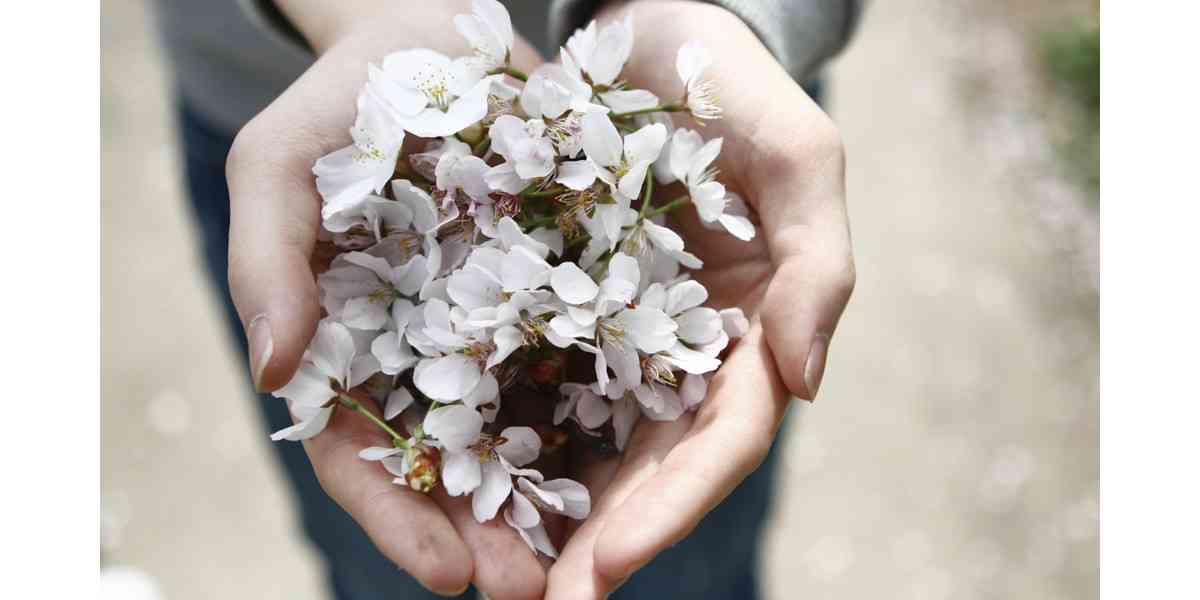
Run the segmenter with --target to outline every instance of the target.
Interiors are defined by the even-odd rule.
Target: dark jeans
[[[778,451],[773,448],[763,465],[740,485],[722,504],[707,515],[690,537],[659,555],[653,562],[638,572],[611,597],[618,599],[686,598],[704,600],[752,600],[758,597],[757,571],[762,526],[770,505]],[[281,442],[271,445],[282,464],[299,507],[304,530],[325,559],[333,591],[338,600],[411,600],[435,597],[379,553],[354,521],[322,492],[300,443]],[[229,330],[243,359],[247,352],[247,342],[230,297],[227,279],[230,206],[223,165],[233,138],[215,129],[185,107],[179,112],[192,214],[201,235],[203,256],[209,278],[224,309]],[[265,422],[263,435],[292,424],[284,402],[265,394],[257,395],[257,404]]]

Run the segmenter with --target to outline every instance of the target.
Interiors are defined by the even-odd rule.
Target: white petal
[[[320,409],[311,417],[274,433],[270,436],[273,441],[287,440],[292,441],[302,441],[315,436],[324,430],[334,410],[331,406]]]
[[[709,343],[715,339],[723,330],[722,320],[718,312],[714,309],[706,307],[694,307],[673,318],[678,326],[677,336],[686,343],[698,345]]]
[[[340,323],[325,318],[318,325],[317,331],[309,347],[309,356],[313,363],[327,376],[344,384],[349,376],[350,366],[355,354],[355,346],[353,338],[347,328]]]
[[[708,373],[717,369],[720,365],[720,361],[710,354],[692,349],[682,344],[677,343],[668,351],[661,355],[668,363],[689,373],[696,374]]]
[[[627,395],[613,402],[613,422],[615,442],[619,450],[624,450],[634,426],[642,413],[635,401]]]
[[[478,406],[489,404],[495,401],[499,395],[499,387],[496,378],[489,372],[485,372],[473,390],[463,397],[463,404],[473,409],[480,407]]]
[[[511,292],[534,289],[545,285],[551,274],[551,266],[544,260],[533,253],[533,251],[523,246],[514,246],[509,252],[505,260],[502,264],[500,276],[504,291]]]
[[[273,392],[273,396],[290,400],[294,405],[303,406],[320,406],[337,395],[330,386],[329,377],[314,365],[306,360],[285,386]]]
[[[465,267],[456,271],[448,277],[446,289],[447,293],[454,302],[468,310],[482,307],[493,306],[499,302],[502,286],[500,282],[493,274],[489,274],[480,267],[468,263]]]
[[[512,325],[499,328],[493,336],[493,340],[496,345],[496,349],[489,357],[486,366],[489,369],[501,363],[517,349],[523,345],[524,341],[523,335],[519,329]]]
[[[395,447],[369,447],[361,450],[358,454],[359,458],[370,461],[378,461],[388,457],[395,456],[404,452],[404,449]]]
[[[515,426],[504,429],[500,435],[508,441],[496,447],[496,451],[509,462],[517,467],[521,467],[534,461],[539,457],[541,446],[541,439],[531,427]]]
[[[614,82],[622,69],[632,50],[633,38],[632,11],[625,19],[610,23],[600,30],[596,40],[596,47],[586,68],[594,83],[602,85],[608,85]]]
[[[700,42],[692,40],[682,45],[678,50],[675,63],[678,75],[683,83],[687,85],[700,76],[712,61],[711,53]]]
[[[653,108],[660,105],[659,98],[647,90],[639,89],[630,90],[614,90],[600,94],[601,101],[616,113],[622,113]]]
[[[414,372],[414,383],[422,393],[433,400],[444,401],[459,400],[473,389],[478,383],[482,374],[478,363],[472,359],[460,354],[451,354],[443,357],[423,360],[418,364]]]
[[[560,478],[547,481],[538,486],[541,490],[554,493],[563,499],[563,507],[559,513],[571,518],[578,520],[586,518],[590,512],[591,505],[589,492],[585,486],[570,479]]]
[[[477,489],[481,484],[482,472],[479,460],[474,452],[446,452],[442,466],[442,482],[447,493],[451,496],[459,496]]]
[[[577,190],[582,190],[592,185],[596,177],[596,171],[592,165],[586,160],[578,160],[576,161],[565,161],[559,165],[556,177],[556,181],[570,189]]]
[[[581,424],[588,429],[596,429],[602,426],[612,415],[612,410],[606,401],[597,394],[588,391],[581,394],[576,410],[577,415]]]
[[[652,383],[650,384],[643,384],[634,390],[636,396],[646,410],[642,411],[652,420],[661,421],[672,421],[678,419],[684,410],[683,404],[675,390],[667,386]]]
[[[618,313],[617,319],[624,324],[623,328],[630,340],[640,351],[651,354],[666,350],[675,344],[676,340],[675,332],[678,328],[676,322],[660,310],[642,307],[626,309]]]
[[[755,227],[747,217],[728,214],[723,214],[719,217],[718,221],[730,234],[739,239],[744,241],[748,241],[754,238],[756,233]]]
[[[591,160],[604,167],[614,166],[621,162],[623,146],[621,137],[608,115],[596,112],[584,115],[581,121],[584,151]]]
[[[671,286],[667,291],[667,297],[663,310],[668,314],[674,316],[704,303],[708,297],[708,290],[696,280],[686,280]]]
[[[472,495],[472,507],[474,516],[477,521],[482,523],[494,518],[500,507],[509,496],[512,490],[511,476],[498,461],[489,460],[482,463],[482,482]]]
[[[564,262],[554,268],[551,274],[550,281],[551,286],[555,293],[565,302],[576,305],[588,302],[595,298],[599,288],[589,275],[579,268],[577,264],[570,262]]]
[[[741,308],[736,307],[719,310],[725,332],[732,338],[737,338],[745,336],[749,329],[750,325]]]
[[[483,423],[482,418],[477,411],[462,405],[457,404],[438,408],[430,411],[424,419],[423,426],[425,433],[435,438],[449,451],[462,451],[478,439]]]
[[[627,136],[624,141],[624,156],[629,163],[652,162],[658,159],[667,138],[667,132],[665,126],[660,123],[655,123],[646,126]]]
[[[383,413],[384,419],[389,420],[393,419],[401,413],[413,403],[414,399],[410,391],[404,387],[400,387],[389,393]]]
[[[684,378],[680,386],[679,393],[680,398],[686,410],[690,410],[703,402],[707,393],[707,382],[702,375],[688,374]]]
[[[511,513],[512,523],[516,526],[522,529],[529,529],[536,526],[541,523],[541,517],[537,509],[529,499],[522,494],[518,493],[512,496],[513,499]]]

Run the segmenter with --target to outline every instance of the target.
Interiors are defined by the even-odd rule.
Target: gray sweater
[[[311,64],[315,58],[300,37],[268,0],[156,0],[156,13],[160,33],[168,51],[177,87],[189,106],[216,127],[232,134],[279,94]],[[797,82],[810,77],[845,44],[854,28],[863,0],[711,0],[743,18]],[[524,0],[505,0],[516,29],[545,55],[552,56],[573,29],[586,24],[603,0],[553,0],[547,3]]]

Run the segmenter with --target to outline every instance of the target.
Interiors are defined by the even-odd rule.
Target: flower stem
[[[654,183],[654,176],[653,172],[646,172],[644,186],[642,197],[642,203],[639,212],[640,217],[645,218],[646,215],[652,203],[652,195]]]
[[[542,198],[553,197],[568,191],[563,187],[556,186],[546,189],[547,190],[522,192],[521,196],[525,198]]]
[[[404,437],[399,434],[384,421],[364,407],[358,400],[347,394],[339,394],[339,401],[345,406],[364,416],[385,432],[391,436],[393,444],[399,448],[408,448],[408,444]]]
[[[672,200],[666,204],[648,211],[641,215],[641,219],[649,219],[654,217],[674,210],[691,202],[690,196],[686,195],[683,195]]]
[[[663,105],[619,113],[615,113],[610,116],[614,119],[618,119],[645,114],[650,114],[658,112],[682,112],[687,110],[684,106],[673,104],[668,105]]]
[[[528,75],[522,71],[510,66],[506,66],[502,67],[499,67],[489,72],[488,75],[502,74],[506,74],[519,80],[524,82],[528,80]]]
[[[472,149],[473,154],[479,156],[483,156],[489,149],[492,141],[490,136],[485,136],[482,140],[475,145]]]

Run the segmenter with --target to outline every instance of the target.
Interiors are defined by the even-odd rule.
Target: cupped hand
[[[830,339],[853,288],[855,278],[844,198],[844,155],[836,128],[739,19],[725,10],[697,2],[646,2],[612,5],[600,20],[622,17],[627,10],[634,12],[636,40],[624,77],[632,86],[652,91],[665,102],[677,100],[684,92],[673,68],[676,50],[687,41],[698,40],[710,49],[715,60],[706,75],[717,84],[724,117],[700,129],[705,138],[723,137],[719,180],[742,197],[756,214],[759,235],[747,243],[701,226],[693,209],[676,210],[673,226],[685,237],[689,249],[704,261],[704,268],[693,275],[710,290],[709,304],[716,308],[741,306],[752,323],[748,334],[734,345],[710,384],[707,398],[698,411],[671,422],[641,420],[622,456],[573,465],[571,476],[589,487],[593,500],[593,512],[571,532],[549,575],[547,599],[602,598],[663,550],[682,539],[765,458],[792,396],[813,400],[819,386]],[[676,124],[696,129],[696,122],[676,116]]]
[[[466,1],[393,5],[367,8],[367,3],[328,4],[309,2],[280,3],[319,53],[317,62],[238,134],[227,161],[232,216],[230,236],[229,275],[233,298],[251,344],[251,364],[256,386],[266,392],[286,384],[296,370],[321,314],[311,261],[318,234],[321,203],[311,170],[316,159],[349,143],[356,96],[366,78],[368,62],[378,64],[389,51],[423,46],[457,57],[472,51],[457,35],[445,35],[454,15],[472,11]],[[541,598],[545,585],[545,570],[514,531],[498,518],[481,525],[474,520],[468,498],[450,498],[443,492],[427,495],[393,484],[392,477],[376,463],[360,460],[356,453],[369,446],[389,446],[391,440],[357,415],[338,414],[323,433],[304,444],[323,489],[361,525],[384,555],[433,591],[446,594],[461,592],[472,582],[492,599]],[[542,61],[529,44],[518,38],[512,54],[513,66],[530,71]]]

